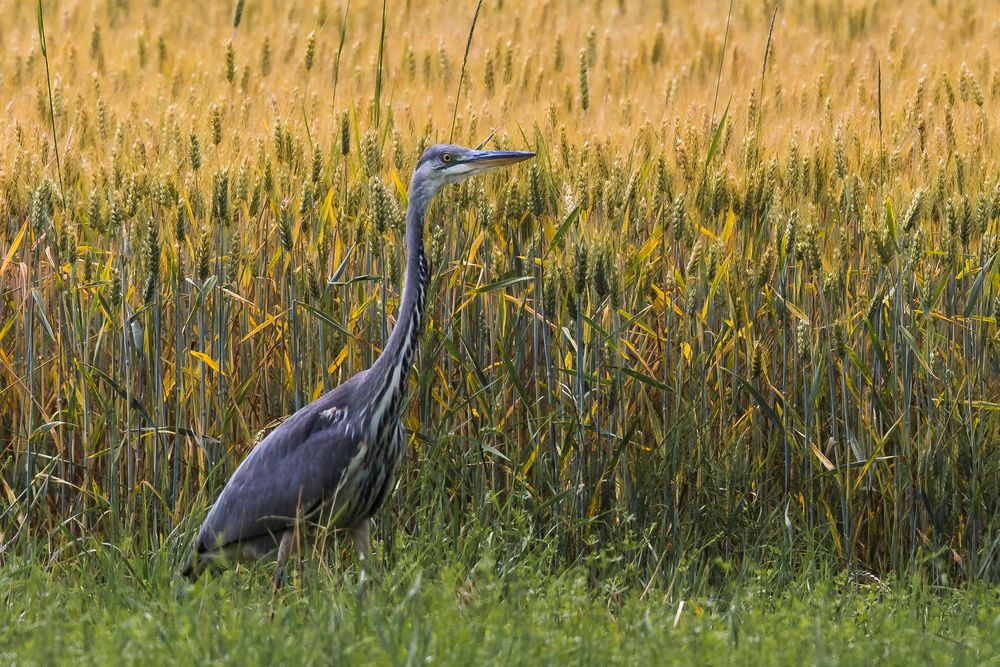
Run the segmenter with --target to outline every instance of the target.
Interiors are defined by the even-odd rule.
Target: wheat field
[[[432,543],[463,563],[478,563],[483,543],[509,565],[541,552],[546,569],[582,568],[609,601],[626,591],[673,591],[679,580],[713,583],[760,565],[798,572],[821,561],[832,575],[913,576],[930,583],[995,582],[1000,574],[1000,337],[998,135],[1000,10],[987,2],[733,2],[686,3],[666,0],[484,0],[466,53],[476,3],[262,2],[228,3],[179,3],[166,0],[58,0],[39,5],[17,1],[0,6],[0,356],[0,562],[54,562],[105,544],[178,563],[205,508],[262,431],[371,363],[391,328],[401,286],[403,212],[410,173],[423,148],[438,141],[538,151],[534,162],[444,192],[428,214],[427,241],[433,272],[429,315],[407,406],[408,452],[397,491],[376,522],[377,550],[391,564],[412,543]]]

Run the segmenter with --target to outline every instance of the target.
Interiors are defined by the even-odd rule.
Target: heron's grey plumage
[[[221,553],[259,559],[276,551],[300,516],[334,528],[352,529],[367,542],[368,522],[392,491],[407,439],[399,419],[405,388],[423,324],[430,272],[423,245],[423,217],[432,198],[445,184],[457,182],[482,171],[532,157],[533,153],[508,151],[482,151],[447,145],[434,145],[419,159],[411,181],[406,221],[406,271],[397,321],[380,355],[371,368],[362,372],[287,418],[253,449],[229,480],[200,529],[195,541],[195,554],[184,573],[197,576],[200,561]],[[356,545],[366,558],[367,544]],[[283,565],[280,554],[276,582]]]

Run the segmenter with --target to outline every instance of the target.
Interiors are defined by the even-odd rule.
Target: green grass
[[[997,594],[982,588],[932,589],[917,583],[851,586],[827,571],[783,582],[774,570],[732,576],[721,590],[665,594],[661,587],[623,586],[618,592],[593,584],[585,566],[552,572],[539,553],[508,569],[488,554],[471,566],[460,564],[443,549],[415,542],[401,549],[395,562],[380,570],[364,598],[358,594],[353,563],[309,562],[272,601],[267,567],[233,569],[192,586],[171,575],[171,557],[165,550],[146,557],[127,555],[96,543],[81,556],[44,567],[13,562],[0,573],[0,594],[7,599],[0,625],[0,663],[11,664],[525,664],[999,664],[1000,604]]]

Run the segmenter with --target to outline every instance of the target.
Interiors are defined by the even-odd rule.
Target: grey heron
[[[424,215],[432,199],[441,188],[487,171],[534,157],[533,152],[480,150],[451,145],[433,145],[420,156],[410,183],[405,235],[406,265],[402,295],[395,325],[375,363],[287,418],[252,449],[230,478],[199,529],[184,575],[194,579],[208,562],[227,560],[262,560],[276,555],[277,564],[272,585],[279,587],[293,544],[294,529],[300,519],[349,532],[363,569],[370,558],[369,528],[371,518],[394,489],[396,472],[403,457],[406,437],[399,417],[413,357],[421,331],[430,273],[423,245]]]

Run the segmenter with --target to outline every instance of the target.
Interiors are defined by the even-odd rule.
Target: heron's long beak
[[[516,163],[534,157],[536,153],[527,151],[499,151],[475,150],[469,152],[460,162],[466,164],[477,170],[491,169]]]

